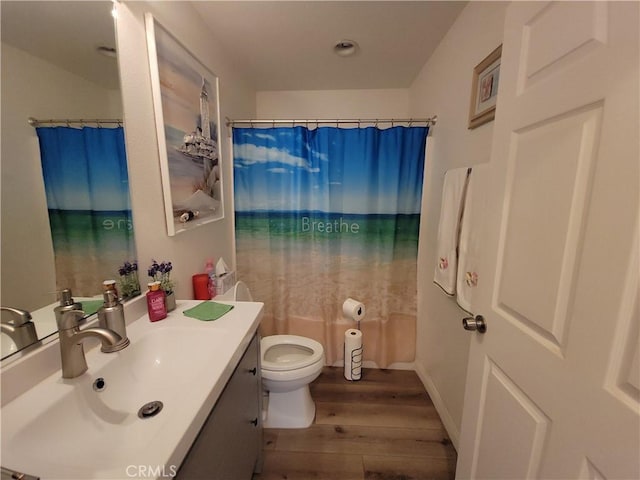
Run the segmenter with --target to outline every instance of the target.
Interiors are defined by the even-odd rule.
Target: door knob
[[[476,331],[482,334],[486,333],[487,327],[483,317],[480,315],[478,315],[474,317],[469,317],[463,318],[462,323],[465,330]]]

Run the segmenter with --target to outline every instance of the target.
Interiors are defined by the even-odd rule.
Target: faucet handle
[[[79,321],[85,316],[85,312],[81,310],[70,310],[63,313],[63,314],[57,321],[58,330],[66,330],[76,328],[79,326]]]
[[[9,312],[11,314],[12,318],[13,325],[17,327],[22,326],[28,323],[32,318],[31,314],[27,311],[22,309],[12,307],[0,306],[0,310]]]

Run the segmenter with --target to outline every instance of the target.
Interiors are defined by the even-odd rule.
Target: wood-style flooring
[[[316,405],[316,417],[313,425],[306,429],[264,429],[264,463],[262,473],[254,476],[254,480],[308,480],[312,479],[343,480],[397,480],[454,479],[455,473],[456,453],[437,414],[432,402],[414,371],[364,369],[361,381],[351,382],[344,379],[342,368],[325,367],[319,378],[310,385],[311,393]]]

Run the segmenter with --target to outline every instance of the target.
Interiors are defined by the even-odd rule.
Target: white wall
[[[429,140],[425,171],[419,253],[417,349],[416,370],[425,384],[456,447],[461,423],[470,335],[462,329],[461,320],[465,315],[452,298],[446,297],[432,281],[435,266],[434,249],[436,241],[444,173],[451,168],[489,162],[493,127],[492,122],[471,130],[467,130],[472,74],[473,68],[501,43],[506,2],[472,2],[464,9],[439,46],[414,81],[410,89],[410,116],[438,115],[438,121]]]
[[[103,88],[3,42],[1,60],[2,75],[1,92],[2,102],[1,111],[2,129],[1,163],[2,280],[0,289],[2,304],[33,310],[54,302],[56,288],[54,259],[40,159],[39,146],[35,129],[27,123],[28,116],[40,119],[61,118],[119,118],[122,112],[119,92]]]
[[[407,116],[409,109],[408,89],[370,89],[366,90],[297,91],[265,91],[257,93],[257,119],[347,119],[362,118],[366,119],[385,118],[402,118]]]
[[[174,268],[172,276],[176,282],[177,298],[192,298],[191,276],[204,270],[205,259],[224,257],[228,264],[235,264],[234,222],[232,184],[232,168],[227,130],[223,123],[225,118],[255,117],[255,93],[229,60],[231,53],[223,52],[216,39],[190,5],[178,2],[130,2],[118,4],[117,35],[121,78],[133,217],[139,263],[144,269],[152,259],[172,261]],[[223,169],[223,183],[225,210],[225,219],[171,237],[167,236],[152,98],[144,20],[144,12],[152,12],[160,23],[170,32],[202,63],[219,77],[221,118],[222,122],[220,144]],[[144,274],[140,281],[147,280]]]

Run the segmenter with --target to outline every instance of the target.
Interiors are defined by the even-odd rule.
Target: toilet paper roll
[[[347,380],[360,380],[361,378],[362,361],[363,357],[362,332],[356,329],[349,329],[345,331],[344,348],[344,375]]]
[[[357,322],[361,321],[365,315],[365,308],[363,304],[357,300],[351,298],[347,298],[343,304],[343,313],[346,317],[351,319]]]

